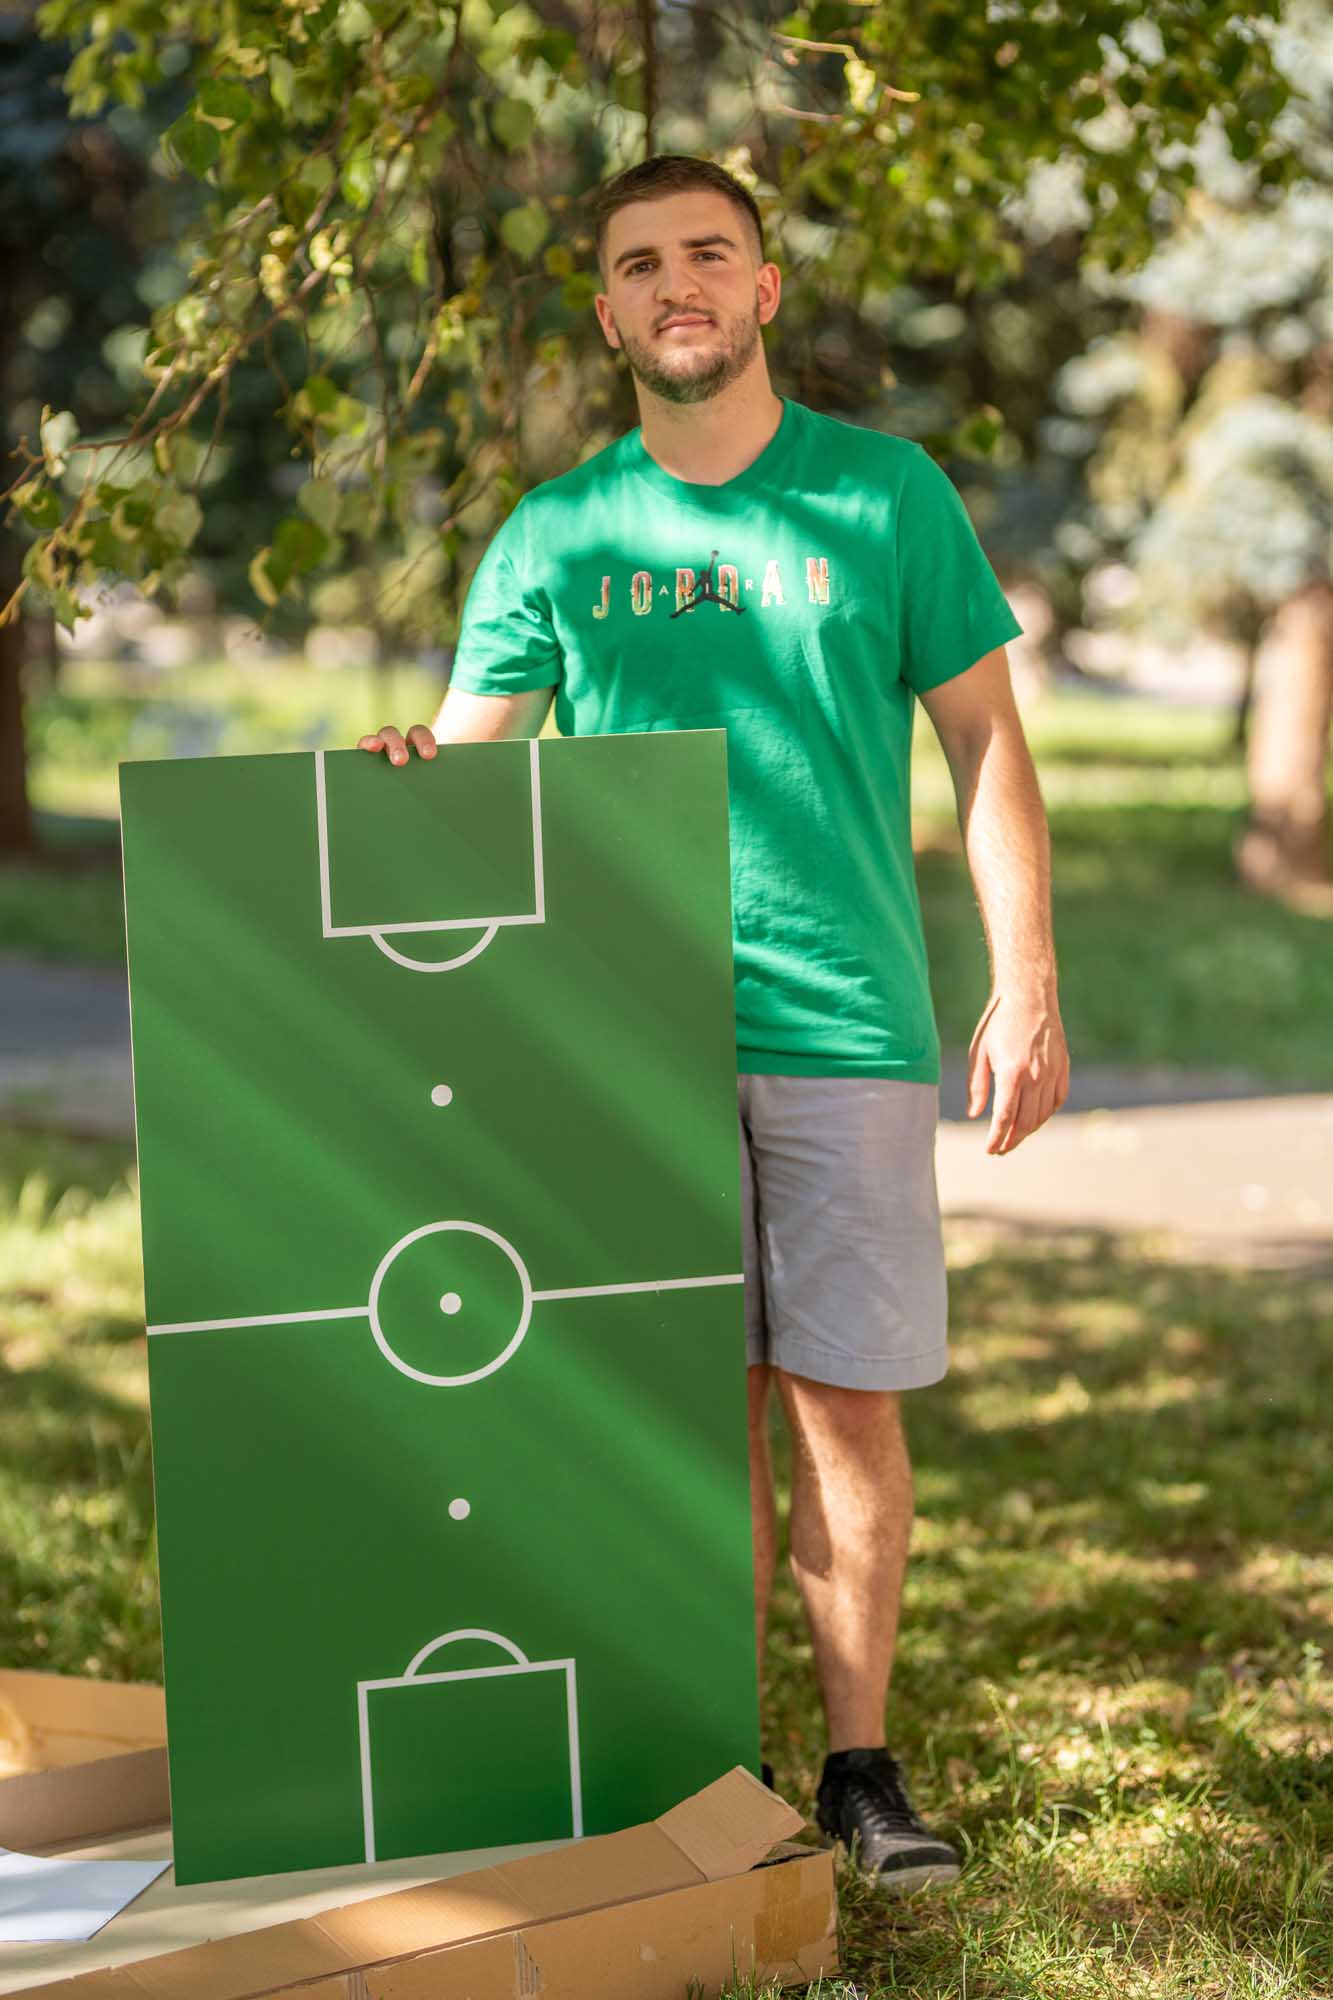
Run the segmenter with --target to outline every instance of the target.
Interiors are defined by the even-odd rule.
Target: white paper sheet
[[[88,1940],[170,1866],[169,1860],[96,1861],[33,1856],[0,1848],[0,1943],[79,1942]]]

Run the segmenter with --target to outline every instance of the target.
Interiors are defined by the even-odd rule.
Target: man
[[[724,725],[728,737],[757,1645],[761,1676],[776,1537],[766,1406],[775,1385],[794,1439],[790,1558],[810,1625],[830,1744],[818,1791],[818,1818],[887,1889],[954,1878],[959,1857],[917,1817],[885,1740],[885,1711],[914,1502],[899,1398],[947,1371],[945,1274],[934,1170],[939,1062],[910,842],[909,751],[915,700],[923,702],[947,755],[990,951],[994,984],[969,1053],[969,1115],[980,1115],[995,1082],[988,1151],[1007,1155],[1063,1104],[1069,1086],[1049,913],[1049,841],[1040,796],[1011,691],[1004,641],[1020,632],[953,486],[918,444],[823,416],[773,393],[759,330],[778,312],[781,286],[751,195],[717,166],[685,156],[657,156],[603,186],[597,208],[598,322],[633,374],[641,425],[573,470],[527,493],[490,543],[468,593],[450,686],[433,728],[381,729],[358,744],[399,764],[437,744],[536,735],[553,701],[564,734]]]

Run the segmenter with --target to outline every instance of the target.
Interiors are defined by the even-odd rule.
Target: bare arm
[[[538,736],[548,713],[555,690],[549,687],[508,695],[480,695],[448,688],[432,725],[414,724],[404,734],[390,725],[360,738],[356,747],[375,752],[387,751],[392,764],[406,763],[411,745],[423,757],[434,757],[438,743],[486,742]]]
[[[990,956],[993,989],[969,1048],[968,1115],[975,1118],[985,1109],[992,1077],[996,1088],[987,1151],[1007,1153],[1043,1124],[1068,1097],[1069,1059],[1059,1009],[1051,916],[1049,833],[1036,775],[1013,697],[1006,652],[1000,646],[965,672],[920,696],[941,741],[953,780],[965,849],[980,908]]]

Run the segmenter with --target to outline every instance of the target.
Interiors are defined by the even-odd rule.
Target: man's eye
[[[627,275],[634,275],[640,269],[651,263],[652,259],[641,259],[627,267]],[[721,261],[721,253],[711,250],[704,250],[695,254],[712,258]]]

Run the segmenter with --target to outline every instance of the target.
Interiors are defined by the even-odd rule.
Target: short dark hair
[[[756,236],[760,262],[767,260],[759,208],[750,192],[726,170],[707,159],[690,155],[657,154],[618,174],[596,190],[593,212],[597,260],[602,267],[610,219],[618,210],[634,202],[656,199],[694,189],[706,189],[722,194],[750,220]]]

